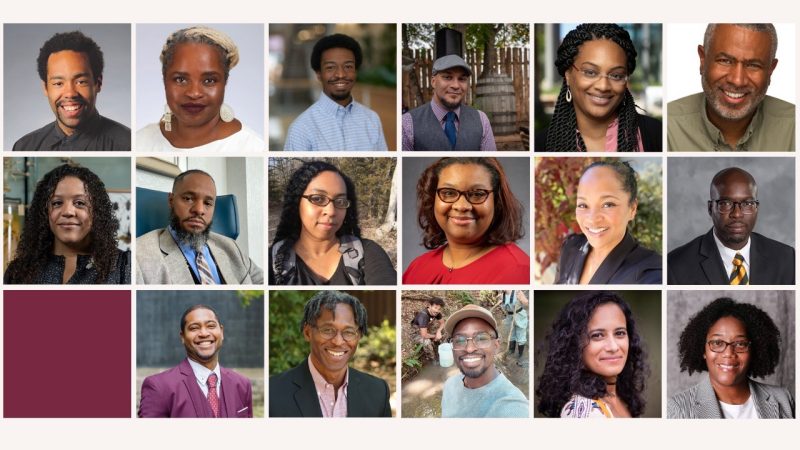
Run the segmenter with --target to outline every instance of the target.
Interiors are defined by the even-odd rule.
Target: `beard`
[[[206,246],[208,239],[212,222],[208,222],[206,227],[200,232],[195,233],[187,231],[182,227],[179,218],[175,215],[173,211],[170,211],[170,224],[173,229],[174,230],[180,244],[188,245],[197,252],[200,252]]]
[[[707,104],[718,116],[728,120],[742,120],[752,115],[764,99],[766,95],[766,87],[761,91],[755,91],[751,89],[745,90],[733,88],[728,89],[720,83],[716,83],[712,86],[705,73],[701,73],[701,82]],[[739,92],[744,93],[750,97],[747,102],[735,107],[726,104],[722,90],[726,90],[729,92]]]
[[[488,370],[490,366],[489,364],[485,364],[481,366],[473,368],[467,368],[463,367],[460,363],[460,359],[457,359],[457,365],[459,369],[465,377],[470,378],[479,378]]]

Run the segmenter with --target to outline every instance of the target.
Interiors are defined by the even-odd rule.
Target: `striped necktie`
[[[216,373],[211,373],[207,379],[206,383],[208,388],[208,394],[207,398],[208,402],[213,414],[213,418],[219,418],[219,400],[217,390],[217,381],[218,379]]]
[[[730,276],[729,283],[731,285],[749,285],[749,280],[744,263],[744,259],[742,255],[737,252],[732,262],[734,266]]]
[[[204,257],[202,252],[198,252],[196,258],[196,263],[198,271],[200,278],[201,284],[205,285],[210,284],[217,284],[214,279],[207,261]]]

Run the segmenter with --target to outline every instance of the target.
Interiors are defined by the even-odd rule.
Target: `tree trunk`
[[[379,228],[378,233],[382,235],[391,231],[396,227],[397,211],[397,200],[398,176],[399,178],[398,169],[398,165],[395,165],[393,172],[391,184],[390,196],[384,222]]]

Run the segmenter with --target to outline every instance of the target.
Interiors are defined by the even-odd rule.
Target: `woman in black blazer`
[[[576,220],[583,234],[568,236],[562,246],[556,280],[557,284],[660,284],[662,280],[662,260],[661,255],[640,245],[630,234],[627,224],[634,219],[638,207],[636,174],[629,163],[620,161],[598,161],[588,166],[581,176],[577,191]]]

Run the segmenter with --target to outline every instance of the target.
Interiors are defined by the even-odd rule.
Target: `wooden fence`
[[[517,126],[528,126],[530,114],[530,55],[529,48],[496,48],[497,61],[493,64],[493,73],[498,74],[503,73],[511,78],[515,95],[516,115]],[[433,93],[431,82],[434,53],[432,49],[417,49],[412,51],[412,57],[416,60],[412,70],[416,77],[423,99],[421,103],[410,91],[410,73],[403,70],[403,87],[402,96],[403,106],[412,109],[431,100]],[[481,77],[483,69],[483,51],[473,50],[468,50],[465,59],[474,74],[470,79],[469,91],[465,99],[465,104],[473,105],[479,76]]]

